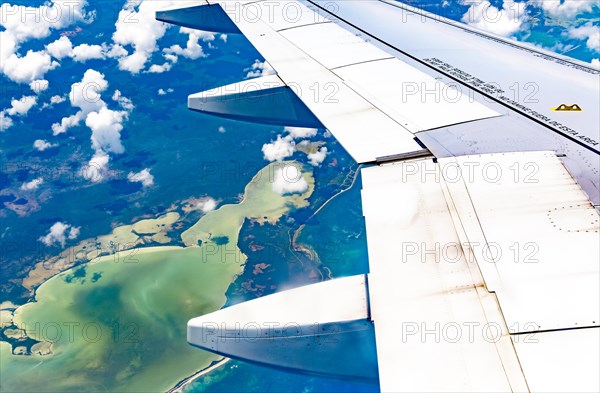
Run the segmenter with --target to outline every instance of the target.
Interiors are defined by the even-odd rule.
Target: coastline
[[[187,384],[224,364],[225,360],[220,356],[190,348],[184,340],[186,322],[190,318],[222,308],[226,301],[226,289],[244,267],[246,257],[237,246],[240,227],[246,218],[260,222],[276,222],[291,210],[307,206],[314,187],[312,172],[303,172],[309,186],[305,192],[284,196],[274,192],[267,174],[275,164],[269,164],[255,176],[255,181],[245,188],[245,197],[241,203],[225,205],[204,215],[193,225],[190,238],[201,239],[202,243],[194,241],[186,247],[162,245],[132,249],[98,257],[55,274],[34,289],[34,299],[15,310],[14,321],[16,326],[25,330],[32,339],[50,344],[51,351],[40,364],[41,355],[21,356],[14,354],[3,344],[2,373],[8,376],[1,384],[9,390],[35,391],[42,384],[49,384],[65,392],[83,381],[101,381],[110,389],[137,390],[180,391]],[[35,364],[35,376],[25,381],[14,379],[16,370]],[[158,370],[176,377],[169,381],[161,379]],[[93,366],[83,369],[76,367],[81,360]],[[54,338],[47,332],[54,327],[60,333]],[[156,226],[150,226],[142,232],[155,232]],[[113,359],[106,367],[102,359]],[[226,239],[225,243],[218,243],[215,239]],[[170,389],[174,381],[181,381]],[[157,343],[148,347],[147,342]]]
[[[307,222],[308,222],[313,218],[332,201],[339,196],[343,194],[353,188],[360,172],[362,165],[358,165],[353,177],[351,184],[347,187],[341,190],[337,193],[333,195],[324,202],[311,214],[308,219],[295,230],[293,234],[290,233],[290,246],[293,251],[297,251],[305,254],[309,259],[314,259],[314,255],[318,255],[313,249],[306,245],[297,242],[297,240],[302,231],[305,227]],[[329,275],[327,278],[331,279],[331,272],[328,268]]]
[[[231,360],[230,358],[223,358],[217,361],[205,368],[180,381],[173,387],[165,393],[182,393],[184,388],[191,383],[200,377],[222,366]]]

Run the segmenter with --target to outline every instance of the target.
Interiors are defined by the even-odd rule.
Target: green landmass
[[[34,300],[14,310],[13,322],[16,327],[25,331],[28,337],[39,342],[30,355],[25,355],[24,347],[13,348],[8,342],[0,342],[0,391],[23,392],[44,392],[49,391],[72,392],[102,391],[145,392],[165,391],[181,380],[208,366],[221,357],[189,346],[185,339],[188,319],[220,309],[226,303],[226,289],[243,270],[246,257],[238,248],[238,235],[244,220],[249,219],[259,222],[274,222],[292,210],[305,206],[314,188],[314,180],[310,172],[302,172],[310,187],[305,193],[282,196],[272,191],[272,174],[275,168],[286,163],[273,163],[262,169],[246,187],[243,200],[237,204],[223,206],[205,215],[181,236],[187,247],[168,246],[137,248],[93,259],[89,262],[54,275],[37,288]]]

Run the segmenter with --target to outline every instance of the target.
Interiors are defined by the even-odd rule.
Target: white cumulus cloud
[[[75,227],[71,226],[69,230],[68,237],[68,239],[73,240],[77,238],[79,236],[80,232],[80,227]]]
[[[45,108],[53,106],[55,104],[61,103],[65,101],[66,101],[66,97],[58,95],[55,95],[50,98],[50,102],[45,103],[43,104],[43,108]]]
[[[143,187],[149,187],[153,185],[154,185],[154,178],[149,169],[147,168],[146,168],[141,171],[136,173],[132,172],[129,173],[127,177],[130,182],[138,182],[142,183]]]
[[[179,45],[172,45],[171,47],[163,49],[163,53],[181,56],[191,59],[196,59],[202,57],[206,57],[202,47],[199,43],[200,38],[205,42],[209,41],[213,41],[215,37],[213,33],[205,32],[182,27],[179,33],[188,34],[188,40],[185,48],[183,48]]]
[[[52,125],[53,134],[56,135],[65,132],[71,127],[79,125],[81,121],[85,119],[87,123],[87,118],[91,113],[98,112],[102,109],[108,106],[102,99],[100,94],[108,88],[108,83],[104,77],[104,75],[97,71],[89,68],[85,73],[81,81],[74,83],[71,87],[71,92],[69,96],[70,102],[72,106],[80,109],[76,114],[63,118],[60,123],[56,123]],[[94,124],[98,120],[103,120],[94,117],[93,122],[90,119],[90,124]],[[125,118],[122,114],[121,119]],[[108,113],[103,114],[108,116]]]
[[[72,56],[73,47],[71,42],[69,38],[65,36],[63,36],[51,43],[46,46],[46,51],[53,57],[59,60],[63,58]]]
[[[53,144],[45,140],[39,139],[34,141],[33,146],[36,150],[41,151],[43,151],[56,146],[58,145],[54,144]]]
[[[104,75],[97,71],[89,68],[85,73],[81,81],[72,85],[69,98],[73,107],[78,107],[86,114],[106,106],[105,102],[101,98],[101,93],[108,88],[108,83],[104,77]]]
[[[293,138],[309,138],[315,136],[317,133],[317,129],[313,128],[290,127],[284,127],[284,131],[288,132]]]
[[[84,74],[81,82],[74,83],[71,87],[70,102],[72,106],[80,109],[76,114],[63,118],[60,123],[56,123],[51,126],[55,135],[65,132],[69,128],[77,125],[84,121],[86,126],[92,131],[91,136],[92,147],[95,152],[89,163],[88,167],[80,174],[85,178],[94,182],[103,181],[108,173],[108,163],[110,159],[109,153],[120,154],[125,151],[121,141],[121,132],[123,128],[123,122],[128,119],[129,113],[135,107],[130,99],[123,96],[119,90],[115,90],[112,96],[112,100],[116,101],[123,110],[108,109],[108,105],[101,97],[102,93],[108,89],[108,83],[102,73],[89,68]]]
[[[59,66],[58,62],[52,61],[51,57],[46,53],[42,51],[38,51],[36,52],[29,50],[25,56],[20,57],[15,54],[13,54],[4,60],[0,59],[2,63],[2,71],[8,78],[18,83],[29,83],[37,79],[42,79],[46,72]]]
[[[0,131],[4,131],[13,126],[15,121],[9,116],[24,116],[28,113],[31,108],[37,104],[37,96],[24,96],[19,99],[12,98],[11,103],[11,107],[5,109],[0,112]]]
[[[292,136],[290,135],[282,138],[281,135],[278,135],[276,140],[262,146],[262,151],[265,159],[269,161],[281,161],[284,159],[293,155],[295,151],[295,143]]]
[[[55,123],[51,126],[54,136],[58,135],[65,132],[70,128],[79,125],[83,115],[81,111],[80,111],[75,114],[61,119],[60,123]]]
[[[463,16],[462,21],[470,25],[489,32],[502,36],[509,36],[521,30],[527,19],[526,8],[527,2],[516,2],[508,0],[503,3],[502,8],[498,8],[487,1],[470,3],[464,2],[472,5]]]
[[[168,71],[172,68],[172,63],[166,62],[161,65],[155,64],[151,65],[148,70],[148,73],[162,73]]]
[[[575,17],[582,12],[587,12],[591,11],[594,4],[597,4],[597,1],[591,0],[533,0],[532,3],[542,8],[550,16],[562,19],[569,20]]]
[[[118,102],[120,106],[124,109],[129,112],[131,112],[135,107],[130,99],[122,95],[122,93],[118,89],[113,92],[112,100]]]
[[[157,95],[165,95],[173,92],[175,90],[171,88],[165,89],[167,90],[160,88],[157,93],[159,94]]]
[[[31,90],[35,93],[38,94],[48,89],[50,83],[46,80],[40,79],[42,80],[36,80],[32,81],[29,85]]]
[[[74,61],[79,62],[84,62],[91,59],[104,59],[106,55],[105,54],[105,48],[100,45],[90,45],[84,43],[73,48],[72,53],[72,57]]]
[[[101,98],[101,93],[108,88],[108,82],[104,79],[104,75],[92,69],[88,69],[85,73],[81,81],[72,84],[69,99],[72,106],[80,109],[76,114],[62,118],[60,122],[52,125],[53,134],[56,135],[66,132],[69,128],[79,125],[82,120],[84,120],[89,113],[100,110],[100,108],[106,107],[106,103]]]
[[[292,164],[277,168],[274,174],[272,186],[272,191],[280,195],[305,192],[308,188],[308,184],[304,178],[300,169],[297,165]]]
[[[128,51],[122,46],[118,44],[113,44],[110,48],[106,53],[107,57],[112,58],[117,58],[117,59],[128,55]]]
[[[4,111],[0,111],[0,132],[3,132],[9,128],[13,126],[13,120],[9,117],[6,115]]]
[[[57,30],[86,19],[84,8],[87,4],[85,0],[78,1],[64,0],[53,0],[45,3],[39,7],[33,7],[3,3],[0,7],[0,24],[4,29],[0,34],[0,71],[15,83],[28,83],[38,79],[42,79],[46,72],[58,66],[58,62],[52,60],[49,54],[45,50],[37,51],[29,50],[24,57],[17,52],[22,44],[32,39],[39,39],[47,37],[53,30]]]
[[[568,30],[568,34],[570,37],[586,41],[586,46],[591,50],[600,53],[600,27],[590,22],[578,28],[571,28]]]
[[[26,115],[32,107],[36,105],[37,101],[37,96],[24,96],[19,99],[12,99],[10,108],[6,109],[6,113],[11,116],[16,116],[14,115],[22,116]]]
[[[87,115],[85,123],[92,131],[92,149],[120,154],[125,151],[120,139],[120,133],[123,128],[122,123],[127,116],[127,112],[121,111],[116,111],[103,107],[97,112],[92,112]]]
[[[80,227],[74,227],[69,224],[61,222],[56,222],[50,227],[48,234],[39,238],[39,240],[47,246],[51,246],[58,243],[64,248],[67,238],[71,240],[76,239],[79,235],[80,231]]]
[[[181,1],[171,0],[165,0],[143,1],[137,0],[125,4],[118,16],[112,39],[117,49],[111,56],[118,59],[120,69],[136,74],[144,70],[153,53],[159,50],[158,42],[164,35],[170,25],[155,20],[155,11],[163,9],[186,6]],[[180,33],[189,35],[185,48],[177,44],[163,50],[163,55],[167,61],[161,65],[157,64],[151,65],[147,72],[158,73],[169,71],[173,64],[177,62],[177,56],[183,56],[191,59],[195,59],[206,56],[199,42],[201,40],[209,43],[215,39],[215,34],[182,27]],[[133,48],[133,52],[127,51],[127,47]]]
[[[66,98],[58,95],[56,95],[51,97],[50,102],[53,104],[60,103],[66,101]]]
[[[245,78],[250,78],[263,76],[275,74],[275,71],[267,61],[262,62],[257,59],[250,67],[245,69],[247,73]]]
[[[309,153],[307,156],[311,164],[311,165],[316,166],[320,165],[325,159],[328,151],[327,147],[323,146],[317,151],[313,153]]]
[[[29,39],[35,39],[44,38],[50,35],[52,29],[56,30],[64,28],[76,22],[84,20],[86,16],[83,8],[87,5],[87,1],[57,0],[45,3],[39,7],[32,7],[2,3],[1,8],[2,19],[0,17],[0,24],[14,37],[20,42],[24,42]]]
[[[201,199],[201,200],[197,202],[195,208],[202,211],[202,212],[206,214],[207,213],[214,210],[217,206],[217,202],[214,198],[210,197],[206,197]]]
[[[37,189],[44,181],[43,178],[39,177],[28,182],[24,182],[19,189],[23,190],[28,191]]]
[[[81,175],[84,178],[94,183],[100,182],[107,178],[109,156],[104,152],[100,150],[95,152],[95,153],[89,161],[87,167],[82,168]]]
[[[165,33],[169,25],[155,20],[155,12],[161,9],[165,9],[178,3],[172,0],[159,0],[157,1],[145,1],[127,2],[123,8],[119,13],[115,27],[115,31],[112,36],[113,41],[121,47],[132,46],[134,51],[130,54],[126,51],[120,50],[119,61],[119,68],[135,74],[143,70],[152,53],[158,49],[157,42]]]

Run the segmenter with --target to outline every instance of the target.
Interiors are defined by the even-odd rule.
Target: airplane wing
[[[378,379],[382,391],[600,391],[600,226],[598,213],[600,201],[600,72],[585,63],[496,36],[396,2],[381,0],[326,1],[322,0],[244,1],[207,1],[195,6],[157,12],[157,20],[202,30],[244,34],[277,73],[190,95],[188,102],[190,109],[228,118],[277,125],[327,128],[362,167],[362,202],[366,225],[370,273],[364,275],[341,278],[267,296],[189,320],[188,341],[193,345],[234,358],[296,371],[349,378]],[[359,344],[375,336],[376,348]],[[342,356],[352,347],[352,359]]]

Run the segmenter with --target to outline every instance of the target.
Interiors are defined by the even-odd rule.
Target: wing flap
[[[511,333],[600,326],[600,249],[598,245],[600,238],[599,215],[554,152],[529,152],[525,153],[495,154],[440,159],[439,164],[446,176],[453,202],[457,205],[459,224],[463,226],[472,241],[471,245],[479,251],[477,260],[489,290],[496,292]],[[573,304],[583,305],[576,308]]]
[[[591,393],[600,391],[600,380],[597,375],[600,368],[600,358],[596,349],[600,347],[600,328],[575,330],[546,332],[531,334],[513,335],[512,338],[522,366],[527,374],[527,381],[532,392],[587,392]]]
[[[308,25],[312,25],[322,23],[329,23],[331,20],[322,16],[322,13],[315,6],[308,3],[302,3],[295,0],[283,0],[278,2],[268,1],[256,1],[246,7],[239,15],[249,15],[251,11],[253,16],[249,18],[251,21],[264,20],[268,21],[273,30],[281,32],[288,29],[293,29]],[[230,4],[236,1],[225,1],[220,3],[227,9],[231,8]]]
[[[381,392],[478,391],[512,391],[511,386],[526,386],[519,370],[509,375],[505,369],[514,372],[515,368],[504,367],[504,362],[514,364],[516,357],[507,338],[507,331],[503,324],[494,324],[491,332],[486,310],[477,288],[482,285],[480,278],[473,276],[461,249],[440,183],[434,180],[440,173],[436,163],[429,159],[363,169],[363,211],[366,223],[370,270],[369,281],[371,310],[378,346],[378,358]],[[451,262],[443,259],[444,255],[453,257]],[[500,354],[510,357],[505,360]]]
[[[288,29],[279,33],[289,41],[324,67],[330,70],[336,68],[366,62],[383,59],[388,59],[393,56],[376,47],[368,43],[360,37],[340,28],[337,24],[330,21],[326,23],[315,23],[308,25]]]
[[[335,69],[334,72],[343,79],[346,84],[350,84],[358,94],[369,99],[374,105],[399,122],[412,133],[451,125],[500,116],[498,112],[487,107],[474,100],[457,84],[450,85],[443,83],[396,58],[388,58],[380,61],[365,62]]]
[[[598,345],[583,351],[585,341],[596,342],[599,329],[600,276],[598,243],[600,228],[598,213],[553,152],[520,153],[479,155],[437,160],[415,160],[363,169],[363,210],[366,222],[370,269],[371,310],[378,346],[381,391],[508,391],[513,390],[552,391],[570,381],[564,375],[583,375],[576,385],[583,391],[593,391],[598,386],[588,363],[596,364],[600,354]],[[581,350],[586,355],[557,359],[563,345],[573,345],[572,354]],[[434,373],[443,384],[429,379]]]

